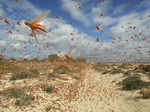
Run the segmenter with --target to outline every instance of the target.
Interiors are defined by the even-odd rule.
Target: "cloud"
[[[38,9],[32,4],[28,1],[20,2],[22,8],[18,9],[20,11],[15,12],[13,8],[13,13],[8,16],[11,22],[16,22],[15,15],[17,14],[21,15],[21,25],[15,25],[14,29],[7,26],[8,29],[12,30],[13,34],[6,34],[4,29],[0,29],[0,52],[3,48],[7,48],[7,51],[3,54],[8,57],[22,58],[27,58],[31,59],[37,57],[41,59],[46,58],[49,54],[56,53],[60,51],[64,54],[68,52],[72,47],[73,49],[71,55],[75,57],[83,56],[90,60],[92,60],[95,55],[99,61],[116,61],[127,60],[134,61],[138,59],[142,61],[147,61],[150,57],[148,53],[150,46],[148,41],[143,41],[143,37],[146,36],[147,40],[149,35],[150,36],[148,28],[147,30],[147,25],[150,25],[148,15],[149,9],[142,11],[142,18],[140,13],[138,13],[134,10],[129,13],[123,15],[119,15],[116,19],[112,14],[123,13],[116,10],[118,10],[126,7],[124,6],[120,6],[109,15],[110,11],[112,8],[112,1],[108,1],[103,4],[101,4],[96,7],[91,8],[88,13],[83,10],[74,7],[80,2],[67,0],[63,0],[63,8],[69,10],[73,18],[77,19],[85,25],[98,24],[102,22],[109,31],[110,32],[106,32],[109,36],[114,37],[113,42],[109,42],[105,41],[103,43],[99,42],[96,42],[95,38],[92,37],[85,33],[83,33],[79,30],[71,25],[66,23],[64,19],[57,19],[50,17],[46,17],[42,19],[39,23],[44,25],[49,32],[44,35],[37,34],[37,37],[41,44],[36,43],[33,37],[29,36],[31,32],[29,28],[24,24],[24,20],[31,20],[39,14],[42,10]],[[138,33],[143,32],[140,38],[130,38]],[[136,26],[136,30],[131,30],[129,26]],[[99,16],[100,13],[106,13],[106,16],[102,17]],[[29,8],[31,8],[32,14],[28,13]],[[113,25],[112,26],[108,28],[109,25]],[[4,14],[8,15],[5,11]],[[81,3],[85,3],[82,0]],[[15,31],[19,29],[19,32]],[[8,11],[10,10],[6,9]]]
[[[88,15],[85,15],[87,14],[83,12],[82,9],[78,8],[81,3],[76,1],[66,0],[62,0],[62,7],[68,11],[69,11],[72,17],[77,20],[81,22],[86,26],[89,26],[90,25],[90,21],[88,17]]]
[[[0,8],[0,16],[3,16],[1,17],[5,16],[5,14],[2,8]]]

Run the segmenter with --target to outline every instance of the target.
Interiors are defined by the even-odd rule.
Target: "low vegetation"
[[[26,92],[27,92],[25,88],[19,88],[13,87],[15,88],[10,88],[1,92],[4,94],[1,94],[5,97],[15,98],[16,99],[15,104],[15,105],[20,106],[26,106],[30,104],[31,104],[32,100],[34,100],[34,96],[30,95],[32,94],[27,95]]]
[[[111,70],[111,74],[125,73],[124,72],[123,70],[118,68],[115,68]]]
[[[52,93],[54,91],[55,87],[51,85],[46,87],[45,88],[44,86],[43,91],[46,91],[48,93]]]
[[[50,106],[49,106],[47,107],[46,108],[46,112],[51,112],[49,111],[53,108]]]
[[[57,74],[65,74],[73,71],[67,66],[65,65],[61,65],[55,68],[54,69],[54,73]]]
[[[12,80],[16,80],[30,78],[34,78],[38,76],[39,74],[38,70],[36,69],[32,69],[30,70],[25,70],[18,73],[14,75],[11,75],[13,76],[9,79]]]
[[[57,54],[53,54],[48,56],[48,60],[52,62],[55,61],[59,60],[60,58]]]
[[[122,90],[133,90],[140,89],[144,87],[148,87],[150,84],[150,83],[142,81],[140,78],[141,77],[135,76],[130,76],[126,78],[122,81],[123,82],[118,83],[122,85]]]
[[[23,70],[24,68],[17,66],[16,65],[11,63],[7,60],[0,60],[0,73],[11,73],[9,72],[13,73],[18,72]]]
[[[109,69],[106,67],[108,66],[103,63],[94,63],[93,67],[92,68],[98,72],[102,72],[103,71],[107,69],[105,68]]]

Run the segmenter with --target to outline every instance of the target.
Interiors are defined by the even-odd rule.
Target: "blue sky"
[[[18,2],[15,0],[0,0],[0,16],[6,18],[11,22],[11,26],[7,25],[4,21],[0,20],[0,31],[1,29],[0,38],[0,50],[6,48],[6,52],[1,54],[7,57],[18,57],[22,58],[23,57],[27,58],[36,57],[45,58],[49,54],[55,53],[61,51],[63,55],[68,52],[70,48],[74,48],[72,55],[76,57],[81,56],[87,57],[96,56],[100,60],[106,61],[109,60],[113,60],[117,61],[129,59],[134,60],[149,60],[150,56],[148,52],[150,47],[149,40],[150,40],[148,28],[150,24],[150,19],[149,15],[150,9],[150,2],[147,0],[104,0],[104,4],[101,0],[18,0]],[[42,19],[39,23],[44,24],[49,31],[45,36],[37,34],[38,39],[40,40],[40,44],[35,43],[33,38],[29,36],[31,32],[29,28],[24,24],[24,20],[32,21],[34,18],[46,10],[50,10],[52,12]],[[101,24],[101,28],[103,32],[96,30],[96,26]],[[5,33],[10,29],[13,33],[11,34]],[[48,43],[52,47],[44,49]],[[102,41],[99,42],[95,41],[97,37]],[[20,20],[21,25],[15,24]],[[24,46],[28,47],[25,49],[22,47]],[[133,31],[132,27],[136,27]],[[142,40],[145,36],[146,40]],[[74,37],[74,41],[70,40]],[[70,35],[71,32],[75,35]],[[72,24],[69,23],[74,20]],[[141,36],[138,34],[142,32]],[[28,43],[30,40],[32,44]],[[60,18],[56,18],[57,15]],[[19,29],[19,32],[15,31]],[[102,14],[105,16],[100,16]],[[78,7],[82,6],[82,8]],[[12,50],[15,49],[15,51]]]

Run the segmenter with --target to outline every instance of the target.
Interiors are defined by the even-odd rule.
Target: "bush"
[[[56,54],[51,54],[53,55],[49,55],[48,58],[49,61],[55,61],[60,59],[60,57]]]
[[[125,77],[126,76],[130,76],[133,71],[131,70],[124,72]]]
[[[108,69],[107,71],[105,71],[101,74],[106,74],[110,72]]]
[[[42,89],[48,93],[54,92],[52,91],[56,88],[53,86],[47,86],[49,87],[44,87],[46,88]]]
[[[49,111],[53,108],[50,106],[49,106],[47,107],[46,108],[46,112],[51,112]]]
[[[34,98],[35,97],[30,95],[28,96],[24,96],[20,98],[17,99],[15,103],[15,105],[20,106],[25,106],[30,105],[32,101]]]
[[[139,89],[143,87],[148,86],[148,83],[144,82],[140,79],[140,77],[135,76],[131,76],[125,79],[120,83],[123,87],[121,88],[124,90],[134,90]]]
[[[113,74],[122,73],[124,72],[120,69],[113,69],[111,72]]]
[[[10,79],[11,80],[23,79],[28,78],[32,78],[37,77],[39,73],[38,70],[34,69],[30,69],[32,70],[25,70],[21,72],[16,74],[17,75],[13,75]]]
[[[60,65],[60,66],[54,69],[54,73],[58,74],[56,73],[61,74],[65,74],[69,72],[71,72],[71,71],[68,67],[64,65]]]
[[[50,79],[56,76],[56,74],[54,73],[49,73],[48,75],[48,79]]]
[[[108,66],[102,63],[96,63],[93,65],[93,69],[99,72],[101,72],[105,70],[105,66],[106,67]]]
[[[7,90],[5,90],[2,92],[4,96],[5,95],[7,98],[9,96],[11,98],[15,98],[16,100],[15,105],[20,106],[25,106],[31,104],[31,103],[34,98],[32,95],[27,95],[29,96],[24,95],[26,94],[25,91],[27,91],[23,88],[11,88]]]
[[[150,65],[141,65],[139,66],[140,70],[143,70],[145,72],[150,72]]]

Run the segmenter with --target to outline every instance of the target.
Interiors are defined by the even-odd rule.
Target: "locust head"
[[[24,24],[28,26],[30,26],[30,22],[26,21],[24,21]]]

